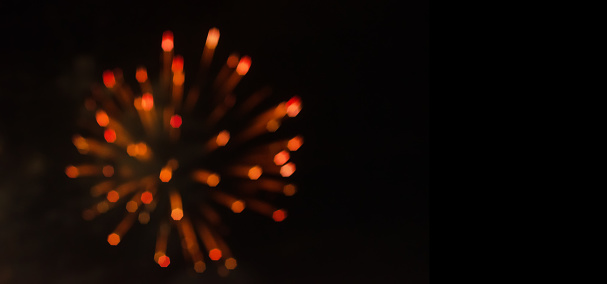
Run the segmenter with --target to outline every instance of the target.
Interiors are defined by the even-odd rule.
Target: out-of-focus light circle
[[[102,110],[98,110],[96,113],[96,120],[101,127],[105,127],[109,124],[110,120],[106,112]]]
[[[174,46],[173,39],[173,33],[170,31],[165,31],[163,34],[161,46],[164,51],[167,52],[171,51],[172,50]]]
[[[256,166],[251,167],[248,172],[248,176],[251,180],[255,180],[260,179],[258,178],[262,175],[262,171],[263,172],[261,167],[256,165]]]
[[[114,167],[110,165],[107,165],[103,167],[102,171],[104,176],[107,177],[112,177],[114,174]]]
[[[209,250],[209,258],[215,261],[221,259],[222,255],[222,251],[220,249],[216,248]]]
[[[158,258],[158,264],[162,267],[168,267],[170,264],[170,258],[168,256],[164,255]]]
[[[173,115],[170,120],[170,125],[174,128],[178,128],[180,127],[182,123],[182,119],[180,115]]]
[[[143,194],[142,192],[141,199],[142,203],[146,204],[150,204],[153,200],[153,196],[151,192],[147,191],[146,190]]]
[[[295,172],[296,168],[295,164],[291,162],[286,164],[281,167],[280,172],[281,176],[285,177],[289,177],[290,176]]]
[[[117,137],[116,136],[116,132],[112,129],[106,129],[104,132],[104,136],[105,140],[109,143],[113,143],[115,142]]]
[[[284,150],[280,151],[282,152],[277,153],[274,157],[274,163],[278,166],[280,166],[284,164],[290,159],[290,155],[288,151]]]
[[[248,56],[243,56],[240,60],[236,68],[236,72],[240,75],[242,76],[246,74],[249,70],[251,65],[251,58]]]
[[[287,196],[293,196],[296,192],[296,188],[295,186],[291,184],[286,184],[283,189],[283,193]]]
[[[235,269],[237,265],[237,261],[233,258],[229,257],[231,258],[226,259],[225,263],[225,267],[230,270],[231,270]]]
[[[273,221],[279,222],[283,221],[286,217],[286,213],[283,209],[279,209],[279,210],[274,211],[272,217],[275,220]]]
[[[179,208],[178,208],[171,210],[171,218],[174,220],[178,221],[182,219],[183,217],[183,210]]]
[[[138,67],[136,71],[136,80],[140,83],[144,83],[148,78],[147,74],[147,70],[143,67]]]
[[[225,146],[228,142],[230,138],[230,134],[228,131],[224,130],[217,135],[216,142],[218,146]]]
[[[115,233],[113,233],[109,235],[107,240],[110,245],[115,246],[119,244],[120,242],[120,236],[117,234]]]
[[[244,210],[245,206],[244,202],[240,200],[237,200],[233,202],[231,206],[231,210],[235,213],[240,213]]]
[[[118,201],[119,199],[119,193],[117,191],[113,190],[109,192],[108,192],[107,196],[107,200],[110,202],[114,203]]]
[[[219,175],[215,174],[211,174],[207,179],[207,185],[209,185],[211,187],[216,187],[220,181],[220,179]]]
[[[152,109],[154,105],[154,100],[152,94],[148,93],[146,93],[142,95],[141,100],[141,105],[142,109],[148,111]]]
[[[79,176],[79,170],[74,166],[68,166],[65,171],[66,175],[70,178],[75,178]]]

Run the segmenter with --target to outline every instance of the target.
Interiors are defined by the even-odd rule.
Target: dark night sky
[[[0,253],[0,283],[197,283],[203,280],[212,283],[428,283],[429,240],[428,199],[429,192],[428,3],[422,0],[395,2],[383,1],[309,1],[231,2],[171,1],[161,5],[136,1],[128,4],[106,1],[84,4],[14,4],[4,1],[0,4],[2,30],[0,77]],[[119,67],[126,71],[141,63],[154,67],[160,54],[159,42],[163,30],[174,31],[176,51],[183,54],[187,63],[202,48],[207,29],[218,26],[222,36],[216,53],[235,51],[252,56],[253,65],[242,86],[243,90],[269,84],[281,95],[300,94],[304,103],[298,126],[306,139],[298,160],[297,180],[301,191],[288,201],[289,220],[279,224],[250,215],[246,220],[230,224],[236,228],[228,240],[239,261],[239,268],[227,278],[219,278],[210,270],[202,276],[191,275],[191,268],[177,257],[169,269],[161,269],[150,260],[153,248],[134,242],[110,248],[104,240],[115,224],[107,220],[92,223],[81,220],[80,213],[86,201],[86,192],[63,174],[64,167],[79,156],[71,143],[82,101],[92,81],[100,83],[102,70]],[[142,228],[129,233],[134,238],[155,238]]]

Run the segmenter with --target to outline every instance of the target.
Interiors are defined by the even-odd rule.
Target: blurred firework
[[[188,93],[184,92],[185,73],[183,57],[174,54],[173,35],[170,31],[164,32],[161,43],[162,53],[160,78],[157,83],[152,83],[145,67],[138,67],[133,75],[139,86],[134,90],[126,83],[121,69],[103,71],[103,85],[92,87],[92,96],[84,101],[85,117],[81,123],[85,136],[78,134],[73,137],[73,143],[81,154],[85,155],[83,163],[66,167],[65,174],[70,178],[84,178],[93,185],[90,194],[100,200],[82,212],[83,219],[90,220],[112,209],[125,210],[125,215],[106,239],[111,246],[118,245],[135,222],[146,224],[156,217],[158,227],[154,259],[161,267],[170,266],[170,260],[167,245],[172,231],[177,231],[185,259],[192,263],[196,272],[205,272],[207,260],[218,262],[219,273],[224,274],[236,267],[236,262],[218,230],[221,220],[220,207],[224,207],[237,214],[247,209],[281,222],[287,217],[287,211],[262,200],[265,194],[291,196],[297,191],[289,179],[297,169],[291,159],[291,153],[298,150],[304,141],[301,136],[276,133],[282,122],[297,115],[301,109],[301,99],[296,96],[267,108],[262,107],[268,100],[271,89],[265,88],[239,100],[232,91],[251,67],[251,58],[247,56],[230,55],[215,76],[210,76],[211,63],[219,38],[219,31],[213,27],[208,33],[197,76],[193,76]]]

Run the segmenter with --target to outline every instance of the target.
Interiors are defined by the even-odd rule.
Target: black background
[[[428,2],[415,0],[402,2],[372,1],[365,2],[309,1],[230,2],[168,1],[163,4],[135,1],[127,3],[105,1],[73,4],[15,4],[3,1],[0,7],[2,29],[0,39],[0,283],[300,283],[428,283],[428,194],[429,188],[428,91]],[[71,142],[83,99],[93,81],[100,83],[102,70],[119,67],[128,72],[143,62],[153,70],[161,52],[159,45],[163,30],[172,30],[175,35],[175,51],[184,55],[187,64],[202,47],[209,27],[218,27],[222,33],[217,53],[236,51],[253,57],[253,65],[243,84],[251,89],[264,84],[273,85],[282,95],[299,94],[304,102],[299,126],[306,139],[299,155],[297,178],[301,190],[288,201],[289,219],[279,224],[251,215],[232,225],[235,229],[228,239],[240,266],[226,278],[219,278],[211,268],[201,276],[193,275],[191,267],[175,256],[169,269],[160,269],[151,259],[153,248],[127,239],[119,247],[109,247],[104,239],[116,223],[100,221],[91,223],[81,220],[80,213],[86,201],[86,192],[63,174],[64,167],[78,156]],[[142,228],[133,230],[131,239],[155,238]]]

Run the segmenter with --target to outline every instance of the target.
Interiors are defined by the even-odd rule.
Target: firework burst
[[[182,246],[184,256],[193,266],[196,272],[204,272],[210,260],[226,271],[234,269],[237,263],[217,229],[221,222],[221,206],[237,214],[249,209],[280,223],[287,217],[287,211],[263,200],[262,196],[269,194],[292,196],[297,189],[289,180],[297,169],[290,156],[304,143],[300,135],[279,135],[277,130],[290,119],[297,116],[301,109],[301,99],[296,96],[264,110],[262,103],[267,101],[271,91],[266,88],[238,100],[233,90],[251,66],[251,57],[231,54],[214,77],[209,75],[214,52],[219,39],[219,31],[214,28],[209,31],[200,62],[199,74],[194,76],[188,92],[184,91],[185,76],[183,57],[174,54],[173,34],[167,30],[162,37],[162,64],[159,80],[153,83],[144,67],[138,67],[134,75],[139,87],[130,88],[119,69],[105,71],[102,77],[104,86],[93,87],[91,97],[85,100],[86,117],[82,124],[85,133],[73,136],[73,143],[81,154],[85,155],[86,163],[66,166],[65,174],[70,178],[83,178],[92,183],[91,195],[99,200],[83,212],[83,218],[89,221],[110,210],[124,210],[125,216],[108,235],[107,242],[113,246],[119,245],[135,222],[146,224],[153,218],[158,218],[159,223],[153,260],[162,267],[170,266],[170,260],[167,245],[172,234],[176,231]]]

